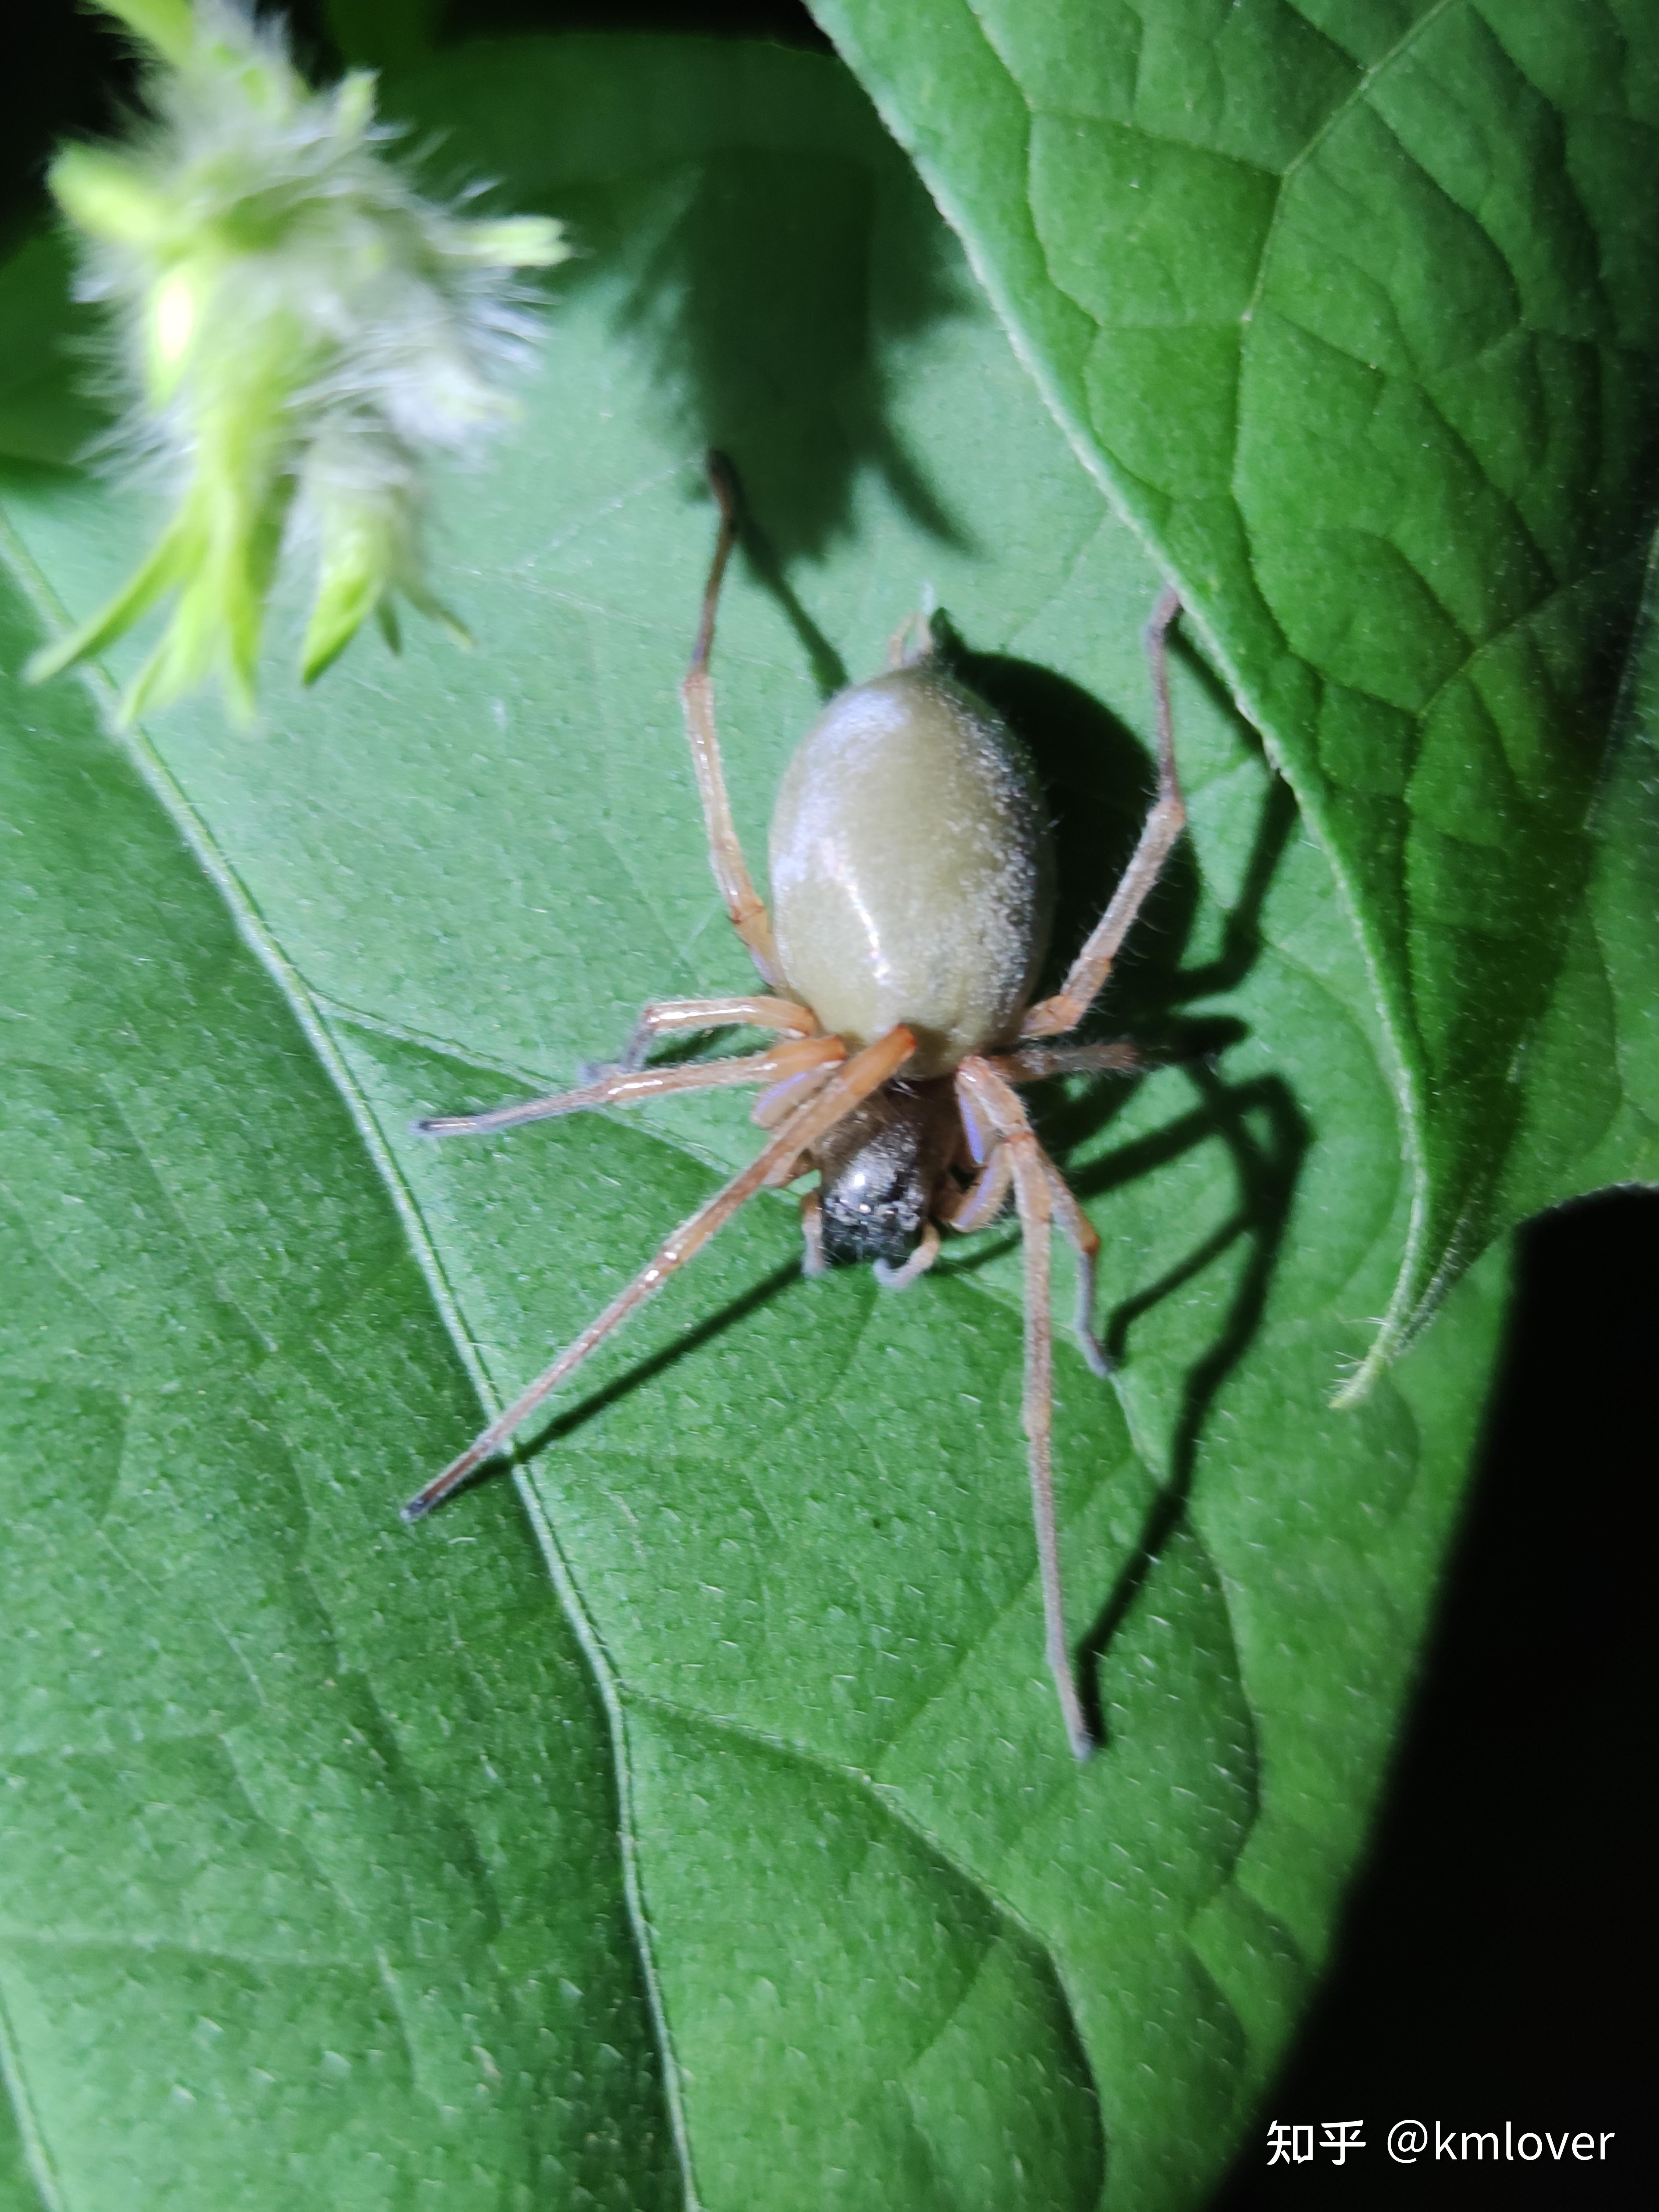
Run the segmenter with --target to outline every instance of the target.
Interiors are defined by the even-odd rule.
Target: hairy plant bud
[[[224,0],[100,0],[147,43],[155,58],[145,88],[153,115],[123,147],[72,145],[57,155],[48,179],[60,208],[84,241],[82,292],[116,310],[122,376],[134,399],[120,443],[161,461],[176,503],[159,539],[122,589],[76,631],[34,657],[29,673],[39,680],[106,647],[161,599],[173,598],[169,625],[123,699],[124,715],[171,700],[218,667],[238,710],[251,712],[264,613],[281,562],[311,562],[318,578],[301,657],[307,682],[325,669],[372,612],[396,645],[396,596],[447,621],[426,584],[420,546],[427,468],[434,455],[472,450],[514,411],[505,386],[536,333],[513,271],[552,265],[568,253],[559,223],[546,218],[473,219],[419,196],[386,155],[371,75],[357,71],[317,94],[295,72],[279,33]]]

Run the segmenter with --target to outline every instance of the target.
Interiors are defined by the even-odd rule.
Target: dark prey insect
[[[622,1060],[570,1092],[417,1125],[429,1135],[473,1133],[667,1092],[732,1085],[765,1085],[752,1118],[770,1134],[758,1158],[674,1231],[638,1276],[456,1460],[403,1510],[414,1521],[451,1494],[641,1304],[759,1190],[817,1172],[800,1203],[807,1273],[867,1259],[884,1288],[908,1287],[938,1256],[940,1224],[965,1232],[993,1221],[1012,1193],[1024,1237],[1025,1371],[1024,1407],[1049,1662],[1072,1748],[1080,1759],[1092,1749],[1066,1640],[1051,1473],[1050,1229],[1057,1224],[1075,1249],[1080,1281],[1076,1330],[1091,1366],[1107,1371],[1091,1322],[1098,1237],[1030,1127],[1018,1088],[1059,1073],[1136,1067],[1134,1048],[1121,1043],[1055,1047],[1091,1007],[1185,823],[1174,757],[1164,641],[1180,600],[1166,588],[1146,631],[1158,737],[1158,791],[1125,875],[1057,994],[1030,1004],[1052,919],[1052,860],[1041,799],[1025,750],[992,708],[945,669],[925,621],[904,625],[892,643],[888,672],[837,695],[804,738],[783,775],[769,836],[775,929],[742,858],[725,787],[708,670],[718,595],[736,536],[736,489],[726,463],[712,455],[708,471],[722,517],[683,701],[715,880],[768,994],[646,1006]],[[770,1031],[778,1042],[743,1057],[653,1067],[645,1061],[660,1036],[732,1024]]]

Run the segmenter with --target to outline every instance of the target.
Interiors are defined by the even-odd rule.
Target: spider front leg
[[[1096,1333],[1092,1321],[1101,1239],[1054,1162],[1038,1146],[1048,1182],[1055,1218],[1073,1249],[1079,1282],[1073,1328],[1086,1363],[1094,1373],[1104,1379],[1113,1372],[1113,1364]]]
[[[992,1158],[1000,1151],[1008,1160],[1022,1230],[1025,1279],[1025,1376],[1022,1416],[1028,1443],[1030,1474],[1046,1626],[1046,1650],[1070,1745],[1077,1759],[1087,1759],[1096,1748],[1077,1689],[1066,1631],[1052,1473],[1052,1328],[1050,1309],[1049,1231],[1053,1219],[1051,1170],[1015,1092],[983,1057],[969,1056],[957,1070],[958,1091],[969,1110],[995,1140]]]
[[[827,1083],[790,1116],[755,1160],[682,1224],[636,1276],[562,1352],[446,1469],[401,1509],[404,1520],[417,1521],[453,1493],[602,1342],[726,1224],[750,1197],[768,1184],[778,1165],[810,1149],[863,1100],[891,1079],[915,1048],[915,1036],[898,1025],[834,1071]]]
[[[945,1225],[965,1234],[993,1223],[1006,1204],[1013,1178],[1012,1154],[999,1137],[987,1134],[975,1115],[969,1097],[959,1091],[959,1099],[974,1157],[983,1163],[965,1188],[949,1184],[934,1202],[935,1217]],[[1073,1249],[1079,1274],[1074,1331],[1086,1363],[1097,1376],[1109,1376],[1113,1366],[1094,1329],[1093,1316],[1100,1238],[1054,1162],[1037,1146],[1048,1181],[1054,1218]],[[1038,1074],[1054,1073],[1049,1067],[1023,1073],[1010,1073],[1025,1055],[991,1055],[981,1063],[1006,1083],[1036,1079]],[[1115,1053],[1116,1048],[1084,1048],[1076,1058],[1099,1048]]]
[[[1156,712],[1158,757],[1158,792],[1131,860],[1103,917],[1079,955],[1060,992],[1029,1008],[1018,1033],[1022,1039],[1059,1036],[1077,1027],[1104,985],[1118,950],[1151,891],[1186,823],[1186,814],[1176,767],[1167,662],[1167,633],[1182,605],[1175,588],[1167,586],[1160,595],[1145,634]]]

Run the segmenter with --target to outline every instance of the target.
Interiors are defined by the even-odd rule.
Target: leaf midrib
[[[90,696],[106,741],[132,761],[191,855],[224,901],[242,939],[269,975],[339,1095],[390,1199],[445,1329],[462,1361],[483,1411],[499,1411],[499,1401],[419,1206],[309,988],[281,945],[253,896],[140,726],[123,731],[118,720],[118,690],[101,664],[92,663],[76,674]],[[619,1860],[635,1954],[652,2019],[667,2112],[689,2212],[700,2212],[693,2160],[681,2096],[678,2063],[669,2035],[659,1971],[638,1882],[638,1833],[617,1678],[608,1651],[589,1615],[534,1485],[521,1468],[514,1480],[565,1613],[585,1656],[606,1715],[619,1816]],[[33,609],[47,624],[66,625],[67,612],[0,509],[0,546]],[[9,2085],[11,2076],[9,2023],[0,2018]]]

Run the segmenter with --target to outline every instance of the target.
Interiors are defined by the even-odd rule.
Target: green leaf
[[[1512,1219],[1550,1204],[1560,1193],[1623,1182],[1659,1180],[1659,542],[1656,540],[1607,764],[1589,817],[1592,842],[1589,882],[1547,1007],[1530,1042],[1525,1105],[1501,1191],[1501,1208]]]
[[[0,823],[7,844],[1,1189],[9,1273],[0,1348],[6,1493],[0,1657],[0,2047],[14,2126],[44,2203],[106,2206],[143,2197],[191,2207],[311,2200],[388,2206],[435,2184],[447,2202],[495,2202],[513,2185],[618,2207],[664,2202],[672,2160],[647,1990],[629,1936],[611,1753],[601,1698],[509,1492],[486,1495],[476,1526],[417,1552],[399,1539],[392,1514],[407,1472],[475,1417],[472,1397],[398,1218],[315,1046],[75,684],[54,686],[49,710],[5,681]],[[15,670],[40,631],[0,574],[0,665]]]
[[[1451,1297],[1442,1322],[1355,1414],[1326,1401],[1401,1264],[1414,1194],[1401,1158],[1386,1039],[1351,922],[1322,851],[1188,639],[1174,674],[1192,834],[1137,933],[1104,1016],[1169,1060],[1139,1084],[1055,1086],[1041,1121],[1104,1238],[1103,1309],[1121,1372],[1101,1383],[1063,1344],[1057,1376],[1057,1457],[1073,1626],[1106,1724],[1107,1748],[1080,1770],[1068,1752],[1042,1665],[1040,1607],[1019,1433],[1019,1272],[1006,1224],[962,1243],[900,1298],[863,1270],[807,1285],[785,1203],[769,1196],[614,1340],[528,1439],[517,1505],[487,1485],[413,1532],[392,1517],[481,1419],[538,1369],[757,1142],[731,1095],[547,1123],[488,1142],[422,1143],[410,1118],[568,1081],[615,1049],[647,996],[741,989],[750,977],[709,881],[676,699],[714,533],[700,454],[716,438],[741,470],[754,522],[722,605],[715,676],[738,825],[758,861],[770,795],[794,738],[844,673],[877,668],[892,629],[920,601],[942,601],[969,654],[1028,733],[1054,794],[1062,853],[1056,959],[1071,954],[1109,891],[1148,803],[1147,682],[1139,632],[1159,583],[1133,533],[1103,511],[908,171],[848,80],[813,56],[692,40],[526,42],[459,51],[388,94],[447,154],[579,227],[586,256],[556,278],[551,340],[515,452],[492,474],[456,479],[442,507],[458,611],[480,650],[460,655],[428,634],[397,660],[359,639],[319,690],[274,681],[262,727],[231,732],[198,702],[133,741],[157,799],[240,933],[62,680],[14,708],[15,774],[68,781],[41,807],[40,942],[71,946],[21,1010],[56,1036],[79,1012],[106,1101],[151,1095],[156,1054],[192,1084],[142,1123],[143,1142],[41,1120],[32,1188],[47,1252],[76,1250],[70,1199],[106,1192],[97,1290],[33,1355],[61,1395],[47,1474],[15,1477],[62,1580],[42,1585],[9,1711],[82,1694],[74,1574],[110,1407],[117,1325],[192,1419],[175,1477],[153,1459],[113,1490],[120,1558],[168,1577],[166,1603],[96,1622],[128,1698],[240,1700],[274,1767],[302,1775],[322,1688],[279,1601],[349,1613],[351,1646],[404,1656],[378,1710],[434,1717],[423,1744],[462,1807],[443,1826],[342,1794],[323,1800],[334,1855],[303,1896],[316,1792],[245,1810],[210,1796],[211,1896],[433,1924],[434,2042],[476,1925],[505,1961],[604,1930],[616,1995],[594,1968],[508,1981],[534,2061],[480,2031],[498,2104],[484,2130],[447,2085],[395,2112],[367,1995],[313,1975],[283,2048],[325,2047],[385,2102],[240,2057],[217,2108],[235,2148],[182,2172],[158,2051],[254,2033],[183,1987],[144,1888],[128,1808],[135,1792],[87,1799],[85,1890],[122,1954],[94,2067],[26,2107],[42,2162],[100,2158],[76,2208],[147,2191],[373,2200],[437,2172],[446,2203],[582,2202],[574,2185],[535,2179],[534,2129],[566,2130],[610,2170],[599,2202],[651,2203],[663,2141],[641,1991],[659,2022],[687,2200],[722,2212],[1179,2206],[1201,2201],[1293,2027],[1329,1936],[1381,1781],[1454,1518],[1498,1321],[1502,1277],[1489,1263]],[[98,602],[130,557],[142,516],[62,471],[5,473],[9,557],[36,604],[67,622]],[[489,1800],[495,1917],[439,1911],[466,1807]],[[65,2066],[47,1992],[11,2010],[9,2081]],[[46,1820],[33,1855],[0,1859],[17,1918],[38,1923],[60,1892]],[[513,1729],[568,1727],[570,1750],[519,1754]],[[235,1368],[242,1396],[210,1422],[196,1393]],[[249,1681],[286,1654],[281,1693],[252,1719]],[[602,1708],[620,1775],[617,1834],[597,1729]],[[124,871],[153,849],[146,903],[128,908]],[[532,1580],[533,1528],[566,1618]]]
[[[70,267],[64,241],[54,235],[29,240],[6,264],[6,317],[0,320],[0,458],[47,463],[69,463],[107,423],[107,416],[83,395],[65,357],[69,347],[85,351],[94,331],[88,311],[67,303]]]
[[[347,64],[376,68],[406,68],[429,58],[450,0],[324,0],[323,20]]]
[[[1601,746],[1659,485],[1654,422],[1659,392],[1659,14],[1639,0],[1538,0],[1484,8],[1474,0],[1151,0],[1104,8],[1093,0],[942,0],[901,9],[878,0],[819,0],[815,11],[921,167],[1078,454],[1182,589],[1232,690],[1287,775],[1353,911],[1386,1026],[1419,1214],[1367,1376],[1421,1325],[1446,1285],[1507,1221],[1604,1180],[1658,1176],[1659,1090],[1622,1121],[1595,1064],[1607,1112],[1599,1122],[1549,1078],[1553,1035],[1597,1033],[1620,952],[1589,913]]]

